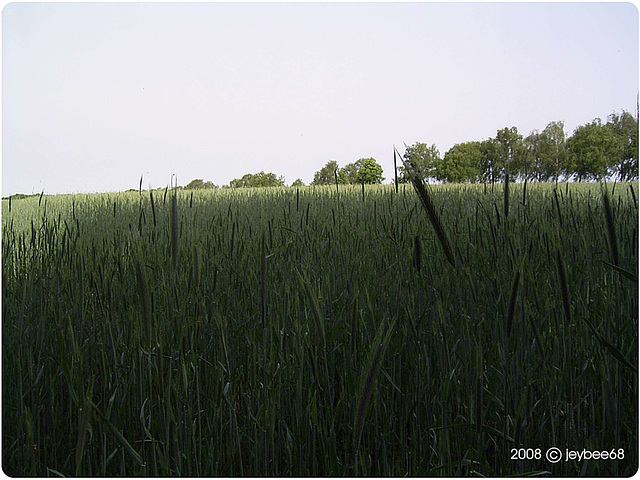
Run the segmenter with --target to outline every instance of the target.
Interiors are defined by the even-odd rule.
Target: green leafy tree
[[[577,176],[578,181],[587,180],[596,180],[606,177],[615,164],[615,160],[622,157],[624,149],[624,144],[620,136],[615,133],[614,129],[609,125],[602,123],[600,118],[596,118],[590,123],[577,127],[572,135],[567,141],[567,147],[570,157],[570,171]]]
[[[217,187],[211,182],[209,181],[203,181],[203,179],[194,179],[185,186],[184,189],[188,190],[207,189],[212,189]]]
[[[331,160],[322,168],[314,174],[312,185],[326,185],[335,183],[335,175],[338,170],[338,164],[335,160]]]
[[[296,187],[305,186],[305,183],[301,180],[303,179],[297,178],[291,185],[292,187]]]
[[[380,184],[385,179],[382,175],[383,169],[373,157],[359,159],[356,163],[358,166],[358,170],[356,179],[357,183],[372,184]]]
[[[412,145],[407,147],[403,156],[404,161],[404,165],[398,167],[399,174],[398,179],[399,182],[406,183],[410,181],[410,172],[407,171],[408,166],[412,165],[418,175],[425,180],[430,179],[437,178],[436,170],[441,161],[440,153],[435,144],[429,146],[424,143],[417,142]]]
[[[553,180],[557,181],[562,174],[568,173],[566,139],[564,128],[564,123],[560,121],[549,123],[541,134],[541,156],[540,173],[544,180]]]
[[[235,179],[230,182],[229,186],[233,188],[258,187],[284,186],[284,178],[281,176],[276,176],[273,172],[266,173],[262,171],[255,174],[246,174],[240,179]]]
[[[200,189],[204,188],[204,183],[203,179],[194,179],[185,186],[184,188],[190,190]]]
[[[368,158],[362,158],[341,168],[338,172],[338,182],[342,184],[380,184],[385,179],[382,175],[383,169],[374,158],[370,157]]]
[[[620,180],[632,180],[638,178],[638,120],[629,113],[624,110],[622,114],[612,113],[608,118],[608,125],[619,139],[621,143],[622,149],[619,156],[613,161],[611,166]]]
[[[531,168],[528,162],[528,158],[523,141],[523,137],[518,132],[517,127],[505,127],[497,132],[495,140],[499,163],[499,167],[503,169],[504,174],[509,174],[510,178],[514,176],[520,176],[527,177]]]
[[[503,169],[500,165],[499,158],[499,154],[496,139],[485,139],[487,140],[481,141],[479,147],[481,152],[480,167],[480,175],[481,181],[488,183],[494,183],[502,178],[503,174]]]
[[[442,181],[459,183],[470,182],[475,182],[480,178],[481,170],[480,170],[482,158],[481,142],[474,141],[457,144],[446,152],[444,158],[437,164],[436,174],[437,178]]]
[[[357,183],[358,169],[357,162],[353,162],[346,165],[338,170],[337,175],[339,185],[340,184],[352,184]]]
[[[544,181],[543,169],[542,164],[543,164],[542,151],[542,135],[539,131],[535,130],[522,140],[526,151],[528,165],[529,164],[533,170],[530,173],[530,178],[533,178],[538,181]]]
[[[528,156],[528,164],[532,169],[529,173],[529,178],[534,178],[538,181],[558,180],[560,176],[568,172],[566,142],[566,136],[564,132],[564,123],[560,121],[558,122],[550,122],[542,132],[535,131],[525,138],[523,142]]]

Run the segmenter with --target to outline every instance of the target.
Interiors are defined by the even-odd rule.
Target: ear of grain
[[[394,145],[394,177],[395,189],[396,195],[398,192],[398,183],[397,166],[396,153],[396,149]]]
[[[505,171],[504,192],[504,214],[505,220],[508,216],[509,208],[509,173]]]
[[[155,205],[152,191],[150,191],[150,199],[152,211],[153,220],[154,228],[157,226],[156,217]]]
[[[421,270],[421,246],[420,242],[419,235],[416,235],[414,239],[414,247],[413,260],[413,264],[417,271],[420,272]]]
[[[410,174],[410,177],[415,190],[425,210],[441,244],[446,257],[450,264],[455,268],[456,263],[452,247],[430,194],[419,175],[417,170],[410,160],[403,163]]]

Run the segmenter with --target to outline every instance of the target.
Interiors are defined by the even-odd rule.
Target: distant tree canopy
[[[481,177],[481,172],[480,168],[482,161],[482,143],[477,142],[466,142],[455,145],[445,154],[444,158],[438,161],[436,170],[438,180],[446,182],[464,183],[469,182],[477,182]]]
[[[338,163],[334,160],[330,160],[327,164],[314,174],[313,185],[326,185],[335,183],[335,176],[338,169]]]
[[[338,182],[342,184],[380,184],[385,179],[382,175],[383,169],[376,161],[374,158],[368,157],[370,158],[362,158],[339,169],[338,174]]]
[[[398,167],[398,181],[404,183],[409,182],[411,173],[411,170],[422,178],[427,179],[432,179],[438,177],[438,167],[441,163],[440,154],[435,145],[428,146],[428,144],[417,142],[412,145],[407,147],[403,156],[403,165]]]
[[[183,188],[188,190],[205,189],[211,189],[218,188],[212,182],[208,181],[203,181],[203,179],[194,179],[188,184]]]
[[[402,158],[403,164],[397,166],[399,182],[408,183],[412,171],[427,180],[460,183],[489,182],[503,181],[507,175],[514,180],[555,181],[564,180],[595,180],[614,176],[623,181],[638,179],[638,119],[625,111],[609,115],[605,124],[600,118],[576,128],[571,136],[566,135],[563,121],[552,121],[541,131],[534,130],[525,138],[515,126],[499,129],[493,138],[454,144],[442,157],[436,145],[418,142],[407,147]],[[340,168],[336,160],[330,160],[319,170],[315,172],[311,185],[360,184],[380,184],[384,180],[382,166],[372,157],[359,159]],[[263,171],[230,181],[229,188],[251,187],[284,186],[284,177]],[[195,178],[184,189],[198,189],[217,188],[213,183]],[[301,179],[296,179],[290,186],[297,187],[305,185]]]
[[[339,184],[379,184],[385,179],[382,175],[383,170],[373,157],[362,158],[339,169],[338,163],[334,160],[330,161],[320,170],[315,172],[313,185],[320,185],[335,184],[336,176]]]
[[[557,181],[563,178],[567,180],[594,180],[614,176],[621,180],[638,180],[638,120],[627,112],[610,114],[605,124],[598,118],[576,128],[571,136],[567,138],[562,121],[550,122],[542,132],[534,131],[524,138],[515,127],[508,127],[498,130],[495,137],[486,140],[460,143],[455,145],[442,158],[434,144],[430,148],[424,143],[417,142],[406,148],[403,158],[404,166],[398,166],[398,178],[402,183],[409,180],[407,165],[413,165],[414,170],[425,179],[435,179],[445,182],[491,182],[502,181],[507,173],[511,179],[518,180]]]
[[[262,187],[283,186],[285,182],[284,177],[280,176],[276,176],[276,174],[269,172],[270,173],[261,172],[254,174],[246,174],[240,179],[232,179],[229,185],[232,188],[257,187]]]

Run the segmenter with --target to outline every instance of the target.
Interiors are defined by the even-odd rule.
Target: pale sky
[[[181,186],[198,177],[220,186],[247,173],[265,171],[284,176],[288,185],[298,177],[308,184],[329,159],[343,166],[364,157],[373,157],[384,167],[385,184],[393,178],[393,144],[400,149],[417,141],[436,145],[442,155],[456,143],[494,137],[500,128],[515,126],[525,136],[535,129],[543,130],[550,121],[564,121],[567,136],[578,126],[626,109],[635,116],[638,91],[638,10],[629,3],[141,3],[9,3],[2,10],[2,196],[18,193],[69,193],[136,189],[143,174],[143,188],[167,186],[175,173]]]

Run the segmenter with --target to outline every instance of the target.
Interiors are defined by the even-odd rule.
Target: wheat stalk
[[[430,194],[419,175],[416,167],[411,160],[406,160],[402,159],[406,169],[409,173],[410,178],[416,192],[426,212],[440,242],[444,251],[446,258],[455,269],[456,263],[452,247],[449,240],[434,203]]]
[[[371,399],[375,382],[381,367],[381,363],[389,343],[395,322],[395,318],[388,324],[383,320],[378,327],[374,342],[368,358],[367,366],[362,377],[360,394],[358,400],[354,424],[353,438],[354,452],[356,459],[355,465],[357,471],[357,454],[364,425],[364,421]]]
[[[609,241],[611,249],[612,263],[617,266],[619,265],[619,257],[617,241],[613,212],[608,192],[605,185],[603,188],[603,199],[605,216]]]
[[[178,237],[177,214],[177,195],[175,191],[171,198],[171,209],[170,222],[171,244],[171,255],[172,265],[174,269],[177,267],[178,247]]]

